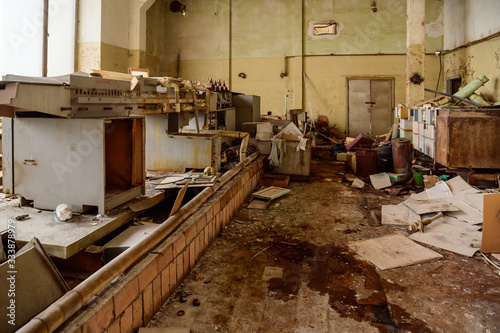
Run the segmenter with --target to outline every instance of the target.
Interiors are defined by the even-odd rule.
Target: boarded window
[[[315,23],[313,27],[313,35],[335,35],[337,32],[337,24],[334,22],[326,22],[321,23]]]

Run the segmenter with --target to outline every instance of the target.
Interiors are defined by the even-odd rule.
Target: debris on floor
[[[366,260],[376,265],[379,269],[384,270],[416,264],[440,258],[443,256],[436,252],[417,244],[406,237],[398,234],[393,234],[385,236],[361,241],[348,243],[350,247]]]

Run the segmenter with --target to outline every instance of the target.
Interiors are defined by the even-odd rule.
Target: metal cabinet
[[[165,115],[146,115],[146,170],[185,172],[186,169],[203,169],[210,166],[219,172],[221,165],[220,159],[221,149],[221,138],[218,134],[194,133],[181,133],[167,134],[166,130],[167,126],[167,120]]]
[[[144,118],[73,119],[47,118],[3,118],[4,126],[8,139],[3,141],[4,157],[4,193],[17,193],[27,200],[32,200],[35,208],[52,210],[62,203],[68,204],[74,212],[82,212],[92,207],[97,207],[99,213],[103,213],[145,192],[144,143]]]

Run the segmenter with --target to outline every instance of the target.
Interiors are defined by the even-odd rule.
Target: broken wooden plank
[[[421,217],[412,210],[402,203],[397,205],[383,205],[381,210],[382,220],[382,224],[389,225],[402,225],[407,226],[412,223],[419,222],[421,221]]]
[[[392,234],[387,236],[349,243],[349,247],[356,251],[359,255],[379,268],[383,270],[406,266],[425,262],[431,260],[442,258],[441,254],[424,247],[416,243],[404,236],[397,234]]]
[[[253,199],[249,204],[247,207],[247,208],[252,209],[260,209],[264,210],[268,208],[271,202],[271,200],[267,200]]]
[[[190,183],[190,181],[189,179],[186,183],[178,193],[170,214],[169,217],[170,217],[177,212],[180,207],[181,204],[186,192],[188,187]]]
[[[252,194],[253,197],[268,200],[273,200],[286,194],[290,192],[290,189],[288,189],[277,187],[273,186],[269,187],[259,191]]]

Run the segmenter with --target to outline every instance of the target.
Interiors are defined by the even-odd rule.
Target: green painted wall
[[[329,117],[331,123],[342,129],[346,127],[346,77],[355,75],[395,77],[396,104],[405,102],[406,40],[406,0],[378,0],[376,14],[370,8],[371,1],[301,0],[238,0],[194,1],[187,3],[186,17],[170,11],[168,5],[159,0],[147,13],[147,28],[148,32],[146,52],[147,64],[153,75],[166,75],[206,81],[208,77],[226,80],[233,91],[261,95],[262,113],[269,111],[282,115],[286,109],[297,108],[309,109],[301,72],[307,73],[309,85],[317,90],[311,103],[316,111]],[[442,0],[426,0],[426,26],[429,32],[426,39],[426,52],[431,54],[442,49]],[[312,36],[312,21],[333,20],[338,23],[339,35],[323,37]],[[440,63],[436,56],[426,56],[426,86],[435,88]],[[281,79],[280,75],[285,69],[285,56],[290,57],[287,61],[287,75]],[[247,79],[238,78],[238,73],[246,73]]]

